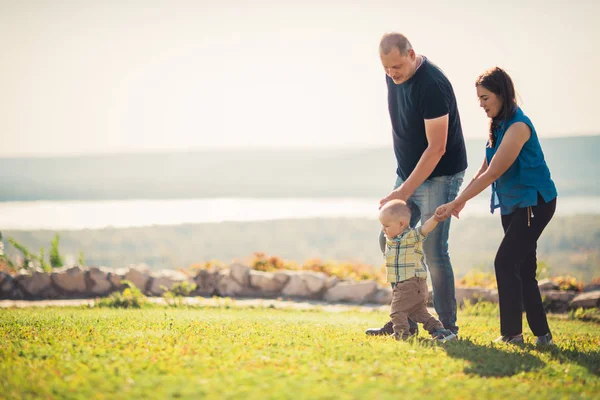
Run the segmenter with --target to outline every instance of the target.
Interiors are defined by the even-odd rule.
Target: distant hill
[[[394,180],[395,161],[391,147],[387,148],[308,150],[222,150],[137,154],[47,158],[0,158],[0,201],[51,200],[92,200],[228,197],[376,197],[389,191]],[[543,139],[542,145],[561,196],[600,196],[600,158],[596,154],[600,146],[600,136],[586,137]],[[467,142],[469,161],[468,178],[473,175],[483,160],[485,137],[480,140]]]

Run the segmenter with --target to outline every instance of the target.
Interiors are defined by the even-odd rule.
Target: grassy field
[[[600,394],[600,332],[598,324],[555,318],[550,321],[558,347],[537,350],[529,333],[523,346],[498,345],[490,343],[498,334],[498,320],[493,311],[477,313],[475,309],[459,313],[462,340],[441,345],[432,343],[423,332],[413,342],[397,342],[388,337],[370,338],[364,336],[364,328],[381,325],[388,318],[384,312],[347,311],[343,312],[305,311],[258,308],[239,308],[234,305],[209,308],[178,308],[156,307],[135,310],[87,308],[8,309],[0,311],[0,397],[4,399],[163,399],[167,398],[306,399],[443,398],[447,399],[514,398],[598,398]]]

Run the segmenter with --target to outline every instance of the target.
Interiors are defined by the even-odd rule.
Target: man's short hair
[[[380,42],[379,49],[382,54],[389,54],[394,48],[398,49],[401,55],[407,55],[408,51],[412,49],[412,45],[406,36],[400,33],[392,32],[394,33],[388,33],[383,36]]]

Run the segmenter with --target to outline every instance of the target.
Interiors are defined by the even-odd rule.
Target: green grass
[[[524,347],[490,344],[498,334],[498,321],[493,312],[460,313],[461,341],[434,345],[422,332],[419,341],[397,342],[390,338],[369,338],[364,336],[364,328],[379,325],[387,319],[385,312],[350,312],[298,311],[262,308],[240,308],[225,306],[216,308],[172,308],[112,309],[86,308],[12,309],[0,311],[0,396],[7,399],[159,399],[172,398],[247,399],[284,398],[307,399],[442,398],[446,399],[597,398],[600,394],[600,328],[596,323],[553,318],[550,322],[558,346],[554,349],[536,349],[528,332]]]

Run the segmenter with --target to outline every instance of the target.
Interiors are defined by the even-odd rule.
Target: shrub
[[[550,267],[547,263],[542,261],[538,261],[537,263],[536,278],[538,280],[550,278]]]
[[[182,296],[186,297],[190,296],[193,291],[196,290],[197,286],[195,283],[191,283],[188,281],[182,281],[182,282],[174,284],[174,285],[171,290],[167,290],[167,291],[172,293],[176,296]]]
[[[382,284],[387,284],[385,267],[375,267],[367,264],[346,262],[339,262],[331,261],[323,262],[319,259],[312,259],[307,261],[302,265],[301,269],[310,271],[321,272],[329,276],[334,276],[343,279],[352,279],[357,281],[366,280],[375,280]]]
[[[78,256],[78,265],[82,267],[84,267],[86,264],[84,255],[82,251],[79,251]]]
[[[60,236],[56,233],[51,243],[50,256],[50,264],[52,268],[57,268],[61,267],[65,264],[64,263],[59,251],[59,246]]]
[[[341,279],[366,280],[376,280],[382,284],[386,284],[386,272],[384,267],[376,267],[366,264],[346,262],[328,261],[325,262],[317,258],[307,260],[301,265],[284,260],[276,256],[268,256],[264,253],[260,252],[256,252],[250,263],[251,268],[260,271],[270,272],[284,270],[297,270],[319,272],[323,273],[328,276],[334,276]]]
[[[288,262],[276,256],[268,256],[262,252],[255,252],[253,256],[254,256],[250,263],[251,268],[258,271],[270,272],[274,271],[285,270],[299,270],[298,266],[292,262]]]
[[[210,260],[202,263],[198,263],[190,265],[187,269],[187,271],[183,271],[186,275],[191,276],[196,276],[200,270],[222,270],[226,268],[225,264],[219,261],[214,260]]]
[[[574,310],[570,310],[568,314],[569,319],[573,320],[590,321],[600,323],[600,310],[596,308],[589,309],[579,308]]]
[[[147,304],[147,297],[130,281],[124,280],[120,282],[127,287],[121,292],[113,292],[110,296],[100,299],[98,303],[98,307],[121,308],[141,308]]]
[[[45,258],[45,249],[42,247],[40,250],[40,255],[38,259],[43,270],[47,272],[49,272],[51,271],[51,267],[46,263]]]
[[[472,303],[469,299],[465,299],[462,308],[463,312],[467,315],[474,316],[497,317],[499,316],[499,308],[498,304],[489,302],[487,301],[483,301]]]
[[[496,284],[495,274],[490,272],[484,272],[477,268],[471,270],[464,276],[458,280],[458,285],[466,287],[482,287],[490,289],[497,288],[497,282]]]
[[[559,286],[559,290],[568,291],[572,291],[581,292],[583,288],[583,283],[579,282],[576,278],[568,275],[563,276],[558,276],[551,279]]]
[[[4,251],[4,244],[2,240],[2,234],[0,231],[0,271],[9,272],[14,272],[15,268],[9,258],[5,256]]]
[[[184,297],[189,297],[194,290],[196,290],[197,286],[195,283],[191,283],[188,281],[183,281],[175,284],[171,290],[169,290],[164,286],[160,286],[164,291],[162,296],[167,304],[174,307],[178,307],[184,305]]]
[[[9,237],[8,240],[9,242],[12,246],[23,254],[23,263],[22,268],[27,269],[33,266],[33,262],[36,257],[36,256],[31,253],[30,252],[26,247],[12,238]]]

